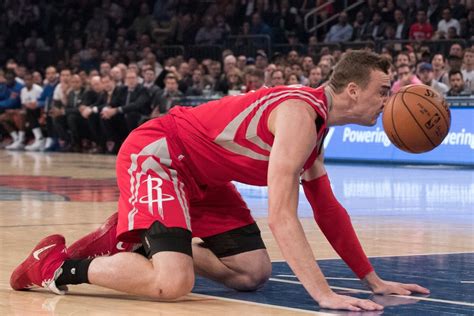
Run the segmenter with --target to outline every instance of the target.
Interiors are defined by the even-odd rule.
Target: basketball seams
[[[399,95],[395,95],[392,100],[391,107],[391,113],[392,129],[395,135],[391,135],[394,136],[396,136],[397,139],[396,140],[399,146],[397,146],[401,149],[406,151],[410,151],[413,152],[402,140],[400,136],[398,134],[396,126],[394,119],[394,108],[395,100],[398,96]],[[405,148],[400,148],[401,147],[403,147]]]
[[[450,124],[448,124],[448,120],[445,116],[443,112],[445,112],[444,109],[442,110],[439,109],[438,105],[426,97],[420,94],[414,92],[408,91],[410,89],[406,89],[403,93],[408,93],[413,94],[422,98],[432,104],[441,115],[444,121],[447,128],[447,130],[449,130]]]
[[[431,139],[424,129],[420,124],[415,116],[405,102],[404,97],[405,92],[403,92],[401,96],[402,102],[405,107],[410,114],[413,119],[422,131],[423,133],[431,144],[435,147],[437,146]],[[420,95],[418,94],[414,94],[418,96]]]

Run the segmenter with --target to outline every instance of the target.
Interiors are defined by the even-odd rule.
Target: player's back
[[[242,95],[225,97],[219,100],[209,102],[194,108],[186,108],[182,107],[174,108],[170,113],[176,121],[179,136],[189,156],[189,162],[198,181],[205,184],[217,184],[233,180],[256,185],[266,185],[269,157],[274,138],[268,128],[268,119],[271,112],[275,107],[284,101],[292,99],[302,100],[311,105],[322,119],[323,125],[318,131],[321,138],[324,132],[327,113],[326,100],[323,88],[315,89],[299,86],[282,86],[273,88],[263,88],[256,91]],[[316,155],[312,155],[313,161]]]

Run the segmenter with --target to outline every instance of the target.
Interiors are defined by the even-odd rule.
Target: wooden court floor
[[[161,303],[88,285],[72,286],[68,295],[59,296],[43,291],[15,292],[9,288],[10,273],[18,263],[22,261],[39,239],[53,233],[63,234],[69,243],[94,229],[115,210],[117,195],[114,177],[115,157],[98,155],[25,153],[0,151],[0,315],[194,315],[289,315],[320,314],[324,313],[307,310],[270,304],[253,302],[204,294],[191,294],[174,303]],[[436,170],[416,167],[398,168],[379,168],[356,165],[352,166],[328,166],[336,195],[347,208],[367,254],[372,257],[381,257],[429,254],[474,253],[474,170]],[[281,261],[282,257],[266,224],[265,192],[257,188],[238,186],[252,209],[262,231],[272,261]],[[300,201],[300,217],[317,259],[338,258],[310,217],[311,213],[306,202]]]

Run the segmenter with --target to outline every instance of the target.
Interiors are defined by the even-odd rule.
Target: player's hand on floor
[[[322,308],[335,309],[339,309],[353,311],[362,311],[364,310],[369,311],[373,311],[382,310],[384,307],[370,300],[360,299],[349,296],[341,295],[332,292],[318,301],[319,306]]]
[[[428,289],[423,287],[416,284],[407,284],[396,282],[382,280],[375,286],[371,287],[372,291],[376,294],[381,294],[385,295],[390,294],[409,295],[413,293],[429,294],[430,292]]]

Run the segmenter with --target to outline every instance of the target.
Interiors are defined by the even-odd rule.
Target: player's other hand
[[[430,292],[428,289],[423,287],[416,284],[407,284],[396,282],[381,280],[375,284],[370,286],[371,290],[376,294],[380,294],[385,295],[389,294],[408,295],[414,293],[429,294]]]
[[[331,293],[321,298],[318,303],[321,308],[334,309],[346,310],[353,311],[375,311],[382,310],[384,307],[370,300],[362,299],[355,298],[350,296],[341,295],[331,292]]]

